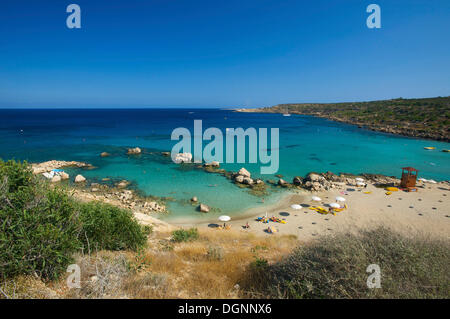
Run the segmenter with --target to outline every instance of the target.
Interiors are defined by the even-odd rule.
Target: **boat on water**
[[[434,147],[424,147],[424,149],[429,150],[433,150],[436,148]]]
[[[289,113],[282,113],[284,114],[282,115],[287,117],[292,115]]]

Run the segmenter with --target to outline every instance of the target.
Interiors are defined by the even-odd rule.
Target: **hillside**
[[[437,98],[405,99],[400,98],[396,99],[365,102],[351,102],[320,104],[316,103],[290,104],[281,104],[271,107],[255,109],[241,109],[237,111],[253,112],[276,113],[287,113],[309,115],[326,118],[332,120],[356,125],[367,128],[372,130],[408,136],[438,140],[450,142],[450,97],[435,97]]]

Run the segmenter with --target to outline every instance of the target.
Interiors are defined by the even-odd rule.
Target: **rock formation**
[[[134,155],[141,154],[142,152],[142,150],[138,147],[134,147],[136,148],[130,148],[127,150],[127,154],[130,155]]]
[[[77,175],[75,178],[75,183],[81,183],[86,181],[86,178],[85,177],[81,175]]]

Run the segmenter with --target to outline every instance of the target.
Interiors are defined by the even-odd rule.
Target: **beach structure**
[[[404,167],[402,168],[401,187],[406,188],[411,188],[415,187],[417,178],[418,170],[414,168],[410,167]]]

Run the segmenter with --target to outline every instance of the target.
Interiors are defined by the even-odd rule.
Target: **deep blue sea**
[[[280,166],[277,174],[282,174],[288,182],[296,175],[304,175],[311,171],[322,172],[326,171],[356,173],[364,172],[400,176],[402,166],[412,166],[418,169],[420,177],[442,180],[450,180],[450,153],[441,152],[442,149],[450,149],[450,143],[401,137],[360,129],[354,126],[308,116],[294,115],[285,118],[280,114],[239,113],[228,110],[206,109],[55,109],[29,110],[0,110],[0,158],[27,160],[32,162],[45,161],[53,159],[82,161],[90,163],[99,168],[90,171],[67,169],[70,174],[82,173],[88,179],[99,180],[105,177],[130,180],[136,188],[148,195],[173,197],[169,205],[171,212],[166,218],[173,221],[204,218],[187,201],[195,195],[203,202],[221,211],[215,214],[239,214],[248,208],[262,205],[260,199],[237,187],[224,177],[188,167],[182,167],[161,156],[159,152],[170,151],[175,142],[170,139],[171,131],[179,126],[193,130],[194,119],[203,119],[203,129],[216,126],[225,134],[226,128],[280,128]],[[222,164],[226,170],[237,170],[244,166],[255,176],[259,176],[259,164]],[[138,146],[145,150],[141,156],[126,156],[126,148]],[[265,204],[273,203],[282,193],[275,190],[272,195],[265,199]],[[113,156],[105,158],[98,156],[102,152],[109,152]],[[435,146],[436,150],[426,151],[425,146]],[[264,175],[263,179],[278,179],[273,176]]]

